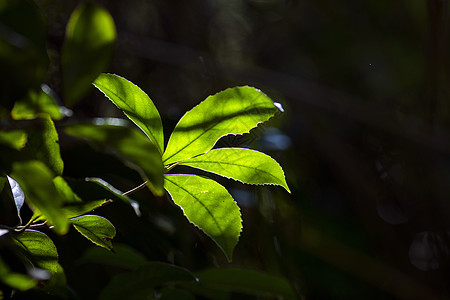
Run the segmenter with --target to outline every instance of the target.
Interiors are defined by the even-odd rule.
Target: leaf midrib
[[[113,91],[107,87],[101,84],[95,83],[95,85],[99,86],[103,89],[107,90],[111,93],[113,94],[121,100],[130,111],[135,111],[137,110],[133,110],[133,108],[118,94]],[[150,138],[156,145],[160,153],[162,152],[162,149],[160,149],[160,146],[157,139],[150,129],[149,129],[147,125],[146,125],[142,122],[140,122],[147,130],[149,134],[150,134],[152,138]],[[137,122],[132,119],[133,122],[139,127],[141,127],[135,123]],[[128,117],[128,115],[124,110],[124,112]],[[109,97],[104,93],[107,98],[109,98]],[[111,98],[110,100],[114,103],[114,102]],[[119,109],[121,109],[120,106]]]
[[[195,195],[183,187],[177,184],[173,181],[167,178],[171,176],[170,174],[169,176],[165,176],[166,178],[166,180],[170,181],[170,182],[181,189],[194,198],[197,202],[201,204],[202,206],[212,218],[217,226],[221,234],[222,236],[224,232],[221,227],[219,223],[212,213],[207,207],[207,206],[200,201]],[[192,175],[190,176],[194,176],[196,175]],[[177,175],[172,175],[175,176]],[[195,223],[194,224],[197,226]],[[188,174],[187,176],[189,176]]]
[[[184,165],[190,166],[188,165],[192,164],[196,164],[209,163],[220,164],[231,165],[251,169],[262,172],[269,175],[274,178],[278,181],[278,179],[276,176],[269,172],[264,170],[259,169],[255,167],[244,165],[234,164],[230,162],[222,162],[212,161],[208,161],[202,160],[204,161],[197,161],[181,163],[179,164]],[[215,173],[219,175],[222,175],[213,171],[212,171],[204,170],[206,171]],[[229,177],[232,178],[234,177]]]

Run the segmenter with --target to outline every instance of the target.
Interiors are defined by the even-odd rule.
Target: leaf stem
[[[137,191],[140,190],[145,187],[148,182],[148,180],[147,180],[138,186],[130,190],[123,193],[122,195],[127,195]]]

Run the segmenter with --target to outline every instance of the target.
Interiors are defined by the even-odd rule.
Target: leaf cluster
[[[109,13],[100,6],[91,2],[81,3],[72,13],[67,25],[59,62],[62,72],[61,100],[53,89],[44,83],[50,67],[45,40],[45,21],[35,4],[30,0],[7,1],[0,5],[0,24],[7,34],[0,34],[0,63],[6,68],[1,81],[1,97],[5,100],[0,105],[0,206],[0,298],[22,291],[38,290],[62,298],[76,297],[68,286],[53,237],[67,235],[72,228],[95,245],[116,253],[112,240],[116,234],[116,228],[108,219],[92,212],[110,203],[121,202],[133,210],[138,218],[141,214],[138,202],[130,198],[131,193],[145,186],[158,198],[167,192],[189,221],[199,228],[217,244],[230,262],[242,229],[242,221],[239,207],[226,188],[213,179],[195,174],[176,173],[179,165],[249,184],[268,184],[281,186],[289,192],[283,170],[277,162],[266,154],[254,150],[241,148],[214,148],[218,140],[227,135],[243,135],[280,112],[276,104],[260,90],[246,86],[230,88],[209,97],[185,114],[175,127],[166,144],[160,114],[149,96],[137,86],[120,76],[104,73],[111,57],[116,37],[115,25]],[[210,297],[212,292],[227,295],[231,290],[259,295],[279,295],[289,298],[295,297],[289,285],[281,279],[247,270],[208,270],[196,274],[177,266],[154,262],[138,257],[130,273],[120,274],[111,281],[101,293],[100,299],[128,298],[137,299],[157,293],[174,298],[188,298],[195,294]],[[143,184],[127,192],[122,192],[101,178],[92,177],[74,178],[66,175],[60,147],[61,140],[68,135],[85,140],[101,152],[107,153],[141,176]],[[92,84],[116,105],[137,128],[117,119],[102,119],[80,122],[71,117],[70,109],[90,91]],[[26,14],[31,27],[24,28],[17,20],[19,14]],[[107,262],[121,260],[121,254],[115,257],[104,254]],[[231,277],[242,278],[237,285]]]

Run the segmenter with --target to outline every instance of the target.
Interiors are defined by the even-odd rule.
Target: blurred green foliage
[[[187,1],[183,2],[132,0],[124,2],[101,0],[100,4],[112,14],[117,32],[117,41],[108,71],[122,75],[146,90],[158,106],[166,133],[170,133],[181,114],[206,96],[232,86],[246,84],[259,87],[282,104],[286,112],[283,117],[242,137],[226,137],[218,142],[219,146],[247,146],[267,152],[284,166],[292,196],[280,189],[247,187],[233,182],[223,183],[240,202],[245,229],[235,250],[233,266],[259,270],[287,278],[298,294],[307,299],[440,299],[449,294],[449,183],[450,124],[448,98],[449,40],[449,9],[447,1],[433,0],[401,1],[255,0]],[[29,1],[3,1],[0,5],[0,85],[1,108],[0,165],[3,170],[11,170],[11,161],[20,160],[28,129],[35,126],[26,119],[19,128],[6,121],[15,102],[12,118],[34,118],[43,108],[29,106],[25,112],[18,103],[35,103],[44,82],[63,98],[53,100],[61,106],[67,84],[61,75],[60,62],[66,26],[79,1],[36,0],[36,5]],[[142,190],[134,195],[143,213],[140,219],[125,201],[99,208],[96,213],[107,215],[118,231],[115,240],[127,246],[127,255],[139,257],[133,267],[92,253],[91,243],[71,231],[63,238],[54,238],[72,290],[81,298],[95,298],[114,276],[141,265],[143,259],[172,263],[196,271],[213,266],[228,266],[227,262],[213,243],[191,229],[177,208],[164,199],[154,197],[149,191]],[[54,121],[59,134],[65,176],[80,178],[87,176],[102,178],[122,190],[128,190],[140,183],[140,174],[117,162],[110,153],[99,152],[89,144],[72,139],[59,130],[60,121]],[[78,118],[123,117],[119,110],[85,85],[84,95],[73,101],[73,114]],[[11,195],[4,188],[0,194],[0,223],[15,226],[17,221]],[[0,278],[5,269],[26,272],[20,259],[1,243]],[[29,286],[31,277],[25,276],[18,283]],[[223,294],[213,289],[205,298]],[[237,298],[243,295],[226,292],[227,296]],[[2,289],[5,298],[10,295],[8,289]]]

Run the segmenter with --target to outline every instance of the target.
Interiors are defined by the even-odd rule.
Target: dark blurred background
[[[236,85],[254,85],[284,106],[284,113],[245,136],[221,140],[221,145],[246,146],[266,152],[279,161],[285,171],[292,195],[277,187],[256,187],[224,182],[241,206],[245,229],[235,251],[232,265],[259,270],[286,278],[305,299],[449,299],[450,147],[449,63],[449,2],[444,0],[373,1],[285,0],[196,0],[192,1],[142,0],[114,1],[96,1],[107,9],[115,19],[118,35],[114,56],[108,71],[129,79],[149,94],[161,113],[167,135],[184,113],[209,95]],[[156,199],[148,192],[142,191],[134,196],[142,205],[143,216],[139,219],[118,204],[104,209],[118,230],[117,243],[125,243],[151,260],[167,261],[196,270],[213,266],[228,266],[225,258],[211,241],[189,224],[167,198]],[[66,158],[81,157],[77,165],[66,164],[66,176],[99,175],[125,190],[141,183],[137,175],[102,156],[97,158],[89,149],[72,145],[62,149]],[[58,60],[67,21],[78,1],[38,0],[38,4],[48,20],[48,36],[51,60]],[[94,274],[105,271],[74,263],[88,243],[74,237],[76,246],[68,237],[58,245],[62,263],[76,290],[88,290],[90,277],[97,285],[100,278]],[[74,118],[124,117],[99,91],[93,91],[74,108]],[[48,82],[58,93],[61,89],[59,68],[51,71]],[[82,279],[76,276],[82,269],[87,271]]]

